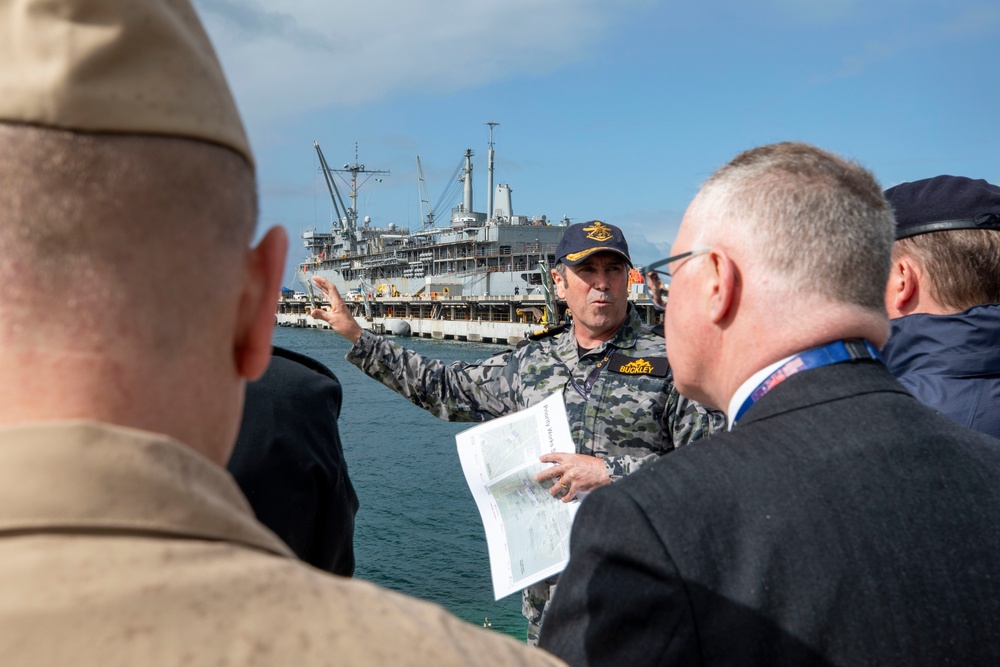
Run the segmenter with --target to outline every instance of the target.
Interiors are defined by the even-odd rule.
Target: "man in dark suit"
[[[595,492],[583,502],[573,527],[571,556],[542,633],[541,645],[575,665],[802,665],[1000,664],[1000,442],[958,425],[915,400],[887,372],[876,357],[890,330],[882,299],[893,239],[893,216],[875,179],[865,169],[805,144],[778,144],[747,151],[722,168],[704,185],[686,213],[667,266],[674,275],[666,313],[666,345],[680,392],[711,407],[725,408],[733,431],[716,435],[704,446],[680,449],[620,483]]]
[[[338,421],[342,399],[341,385],[336,377],[326,366],[307,356],[275,346],[268,369],[260,379],[247,385],[242,423],[236,445],[227,466],[249,501],[257,518],[280,537],[303,561],[334,574],[352,576],[355,564],[353,545],[354,523],[359,501],[351,483],[339,436]]]

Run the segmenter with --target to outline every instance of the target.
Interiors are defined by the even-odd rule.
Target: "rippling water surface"
[[[355,537],[356,577],[442,605],[458,617],[481,626],[487,616],[493,629],[523,639],[527,625],[520,612],[520,595],[513,595],[496,602],[493,598],[486,541],[478,511],[464,478],[456,450],[454,435],[473,424],[443,422],[367,376],[343,359],[350,345],[338,335],[324,330],[277,328],[274,344],[306,354],[327,365],[343,384],[344,398],[339,426],[351,478],[360,500]],[[396,341],[426,356],[449,361],[482,359],[505,349],[501,346],[402,337]]]

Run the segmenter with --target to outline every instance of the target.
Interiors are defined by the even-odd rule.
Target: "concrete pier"
[[[440,340],[454,340],[506,345],[514,345],[529,335],[545,328],[542,319],[545,307],[543,297],[536,295],[493,297],[486,296],[450,298],[438,294],[421,297],[369,297],[367,305],[373,314],[370,318],[365,316],[365,302],[360,296],[347,302],[360,326],[380,334],[392,334],[408,327],[409,335]],[[313,304],[302,298],[278,301],[276,312],[276,323],[280,326],[315,328],[329,328],[325,322],[308,316]],[[656,310],[649,299],[641,289],[630,290],[629,298],[643,319],[650,324],[657,324],[662,321],[662,313]],[[565,303],[558,302],[559,318],[565,316]]]

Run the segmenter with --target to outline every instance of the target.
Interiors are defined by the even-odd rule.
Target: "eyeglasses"
[[[644,279],[653,292],[654,300],[658,297],[660,301],[665,301],[668,294],[668,286],[673,273],[679,270],[683,263],[671,271],[669,265],[680,260],[690,259],[695,256],[709,252],[712,248],[706,247],[696,249],[660,260],[642,269]]]

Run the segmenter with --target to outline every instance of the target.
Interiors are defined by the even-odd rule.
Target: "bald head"
[[[0,245],[0,308],[9,309],[5,317],[31,317],[33,336],[50,320],[38,317],[37,309],[64,306],[77,324],[74,338],[103,322],[121,332],[123,324],[139,316],[157,314],[161,325],[147,333],[159,334],[160,342],[177,341],[187,326],[170,332],[173,323],[183,322],[183,311],[211,302],[210,286],[222,284],[236,267],[251,240],[255,222],[255,189],[253,171],[242,157],[228,149],[187,139],[73,133],[22,125],[0,124]]]
[[[234,440],[242,399],[243,381],[262,374],[268,359],[274,307],[287,241],[281,229],[272,230],[252,249],[256,212],[254,170],[242,155],[216,144],[181,138],[80,133],[15,124],[0,124],[0,327],[0,422],[86,418],[169,434],[223,463]]]

